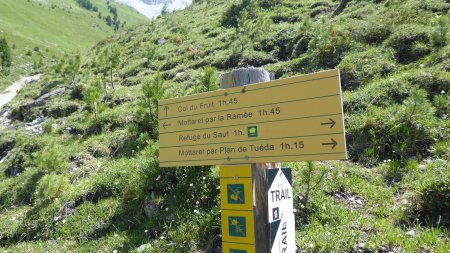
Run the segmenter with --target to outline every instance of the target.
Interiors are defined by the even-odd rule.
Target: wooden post
[[[251,167],[253,198],[254,236],[255,234],[255,252],[260,253],[269,253],[270,251],[269,247],[268,214],[267,183],[267,169],[272,168],[281,168],[281,163],[253,163]],[[266,71],[262,68],[243,68],[239,69],[236,69],[221,76],[220,85],[221,89],[223,89],[257,83],[266,82],[274,79],[274,75]],[[227,189],[222,189],[222,186],[220,191],[224,191]],[[226,169],[221,167],[221,170]]]

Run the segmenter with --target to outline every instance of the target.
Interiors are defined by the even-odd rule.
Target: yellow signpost
[[[221,166],[220,174],[221,204],[223,253],[239,253],[241,252],[250,253],[255,253],[255,228],[253,204],[253,198],[252,169],[250,164],[247,165]]]
[[[273,167],[275,161],[330,160],[346,159],[345,131],[342,108],[342,95],[338,69],[313,74],[221,90],[184,97],[160,101],[158,111],[160,142],[160,167],[192,166],[201,165],[222,165],[220,169],[220,183],[223,253],[241,253],[268,252],[267,215],[267,190],[265,178],[267,166]],[[232,75],[224,75],[224,88],[235,85]]]
[[[221,90],[191,96],[159,101],[160,167],[167,167],[205,165],[218,165],[280,161],[323,160],[333,160],[346,159],[345,135],[342,108],[342,96],[338,69],[313,74]]]

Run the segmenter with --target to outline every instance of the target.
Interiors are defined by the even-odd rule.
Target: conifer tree
[[[4,38],[0,38],[0,63],[2,67],[10,67],[12,62],[11,55],[11,51],[8,44],[6,39]]]

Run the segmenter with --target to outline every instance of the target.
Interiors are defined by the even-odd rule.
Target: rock
[[[82,165],[85,171],[91,171],[96,169],[100,167],[101,164],[94,157],[89,154],[87,154],[81,153],[83,154],[78,154],[70,157],[70,161],[68,169],[69,173],[74,173],[81,169]]]
[[[9,128],[12,122],[10,118],[11,112],[13,111],[9,110],[4,110],[0,111],[0,129],[5,128]]]
[[[159,208],[157,204],[153,201],[150,201],[144,204],[144,212],[147,217],[152,217],[159,214]]]
[[[4,158],[14,146],[16,142],[15,143],[15,139],[9,139],[9,140],[2,144],[0,144],[0,160]]]
[[[51,239],[46,241],[48,242],[47,243],[50,245],[56,245],[58,243],[57,240]]]
[[[157,40],[157,44],[160,45],[164,44],[166,41],[167,40],[163,37]]]
[[[34,115],[32,112],[32,108],[44,105],[51,97],[59,95],[65,92],[65,88],[59,88],[45,94],[41,96],[32,102],[21,106],[19,107],[19,111],[16,115],[12,115],[14,119],[30,121],[30,120],[34,119]]]
[[[415,231],[413,230],[411,230],[407,232],[406,235],[410,237],[414,237],[415,235]]]
[[[148,251],[152,249],[152,245],[150,244],[145,244],[141,245],[137,248],[136,249],[137,252],[143,252]]]
[[[65,88],[58,88],[41,96],[34,101],[30,104],[29,104],[25,106],[31,107],[43,105],[48,99],[54,96],[56,96],[62,94],[65,90]]]
[[[36,119],[29,123],[25,123],[24,128],[25,132],[29,135],[31,136],[36,135],[43,133],[43,130],[42,125],[47,121],[47,117],[39,116]]]
[[[75,209],[76,205],[75,201],[68,201],[70,202],[66,202],[61,210],[60,215],[60,219],[64,219],[68,216],[74,215],[75,213]]]

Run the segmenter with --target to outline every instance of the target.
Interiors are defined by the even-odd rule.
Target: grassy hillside
[[[10,105],[7,113],[0,117],[0,202],[0,247],[9,252],[25,251],[106,252],[221,252],[218,167],[162,169],[158,166],[158,131],[155,119],[157,100],[203,92],[218,85],[217,74],[243,65],[261,66],[275,73],[277,78],[299,75],[336,67],[340,69],[344,95],[344,110],[350,161],[286,163],[282,166],[293,168],[298,252],[449,252],[450,190],[449,90],[450,86],[449,5],[445,0],[303,1],[291,0],[223,1],[198,1],[187,9],[163,16],[147,25],[121,31],[97,44],[92,50],[82,56],[82,67],[76,71],[69,71],[74,55],[45,66],[43,81],[27,86]]]
[[[19,75],[33,70],[33,62],[39,63],[41,57],[48,58],[55,55],[58,56],[70,51],[83,50],[90,47],[99,41],[114,33],[113,27],[107,25],[104,19],[98,17],[99,11],[105,17],[108,15],[112,16],[107,6],[106,1],[100,0],[92,0],[91,3],[98,8],[97,12],[83,8],[78,4],[76,0],[68,0],[64,1],[54,0],[39,1],[35,0],[5,0],[0,2],[0,37],[5,37],[13,50],[14,61],[11,78],[7,76],[1,77],[7,79],[0,82],[0,91],[11,81],[15,79]],[[122,22],[126,22],[125,26],[128,27],[135,25],[149,23],[148,19],[127,6],[121,5],[112,1],[109,3],[117,9],[118,17]]]

